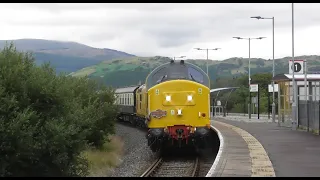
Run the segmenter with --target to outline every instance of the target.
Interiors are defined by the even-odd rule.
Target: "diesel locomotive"
[[[210,81],[208,76],[200,67],[182,60],[177,62],[171,59],[171,62],[166,63],[155,68],[146,78],[145,84],[141,85],[116,89],[115,93],[116,97],[116,103],[119,107],[118,119],[122,121],[126,121],[134,125],[147,128],[147,134],[146,136],[148,144],[152,151],[155,152],[168,147],[181,147],[190,146],[202,149],[210,146],[211,137],[210,128]]]

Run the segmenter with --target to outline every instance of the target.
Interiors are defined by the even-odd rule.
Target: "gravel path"
[[[116,177],[132,177],[139,176],[157,159],[157,154],[152,152],[147,145],[147,141],[145,137],[146,132],[137,128],[131,127],[127,125],[116,123],[116,135],[122,138],[125,144],[124,149],[124,154],[122,158],[122,163],[107,176]]]

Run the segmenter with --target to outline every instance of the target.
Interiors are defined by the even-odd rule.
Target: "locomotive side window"
[[[139,101],[140,99],[139,103],[139,107],[141,111],[141,106],[142,98],[142,94],[139,95]]]
[[[188,70],[189,79],[196,81],[200,83],[203,83],[204,77],[200,72],[196,70],[192,67],[189,67]]]

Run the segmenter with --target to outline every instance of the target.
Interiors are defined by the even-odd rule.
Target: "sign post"
[[[304,72],[304,60],[295,60],[293,55],[293,60],[289,60],[289,74],[292,74],[292,88],[293,92],[292,101],[292,129],[295,130],[296,130],[297,126],[298,119],[297,121],[298,113],[298,109],[297,102],[298,104],[297,87],[297,83],[296,83],[294,75],[297,74],[303,74]]]
[[[273,88],[272,84],[269,84],[268,87],[268,108],[269,106],[268,110],[270,107],[269,108],[270,104],[269,105],[270,101],[269,99],[270,93],[275,92],[275,93],[278,92],[278,84],[274,84],[274,90],[273,92]],[[270,120],[270,109],[268,113],[268,117]],[[275,113],[274,111],[273,113]]]
[[[257,96],[258,102],[258,108],[257,106],[258,110],[257,108],[258,119],[259,119],[260,107],[260,101],[259,90],[259,86],[258,89],[258,93],[257,91],[258,95],[258,98]]]
[[[258,92],[258,88],[259,90],[258,85],[259,84],[250,84],[250,99],[249,99],[251,102],[251,92]],[[251,117],[251,113],[249,117],[250,119]],[[250,108],[251,108],[251,106],[247,107]],[[251,112],[250,110],[249,112]]]

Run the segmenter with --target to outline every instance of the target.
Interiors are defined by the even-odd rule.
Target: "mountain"
[[[120,58],[110,61],[103,61],[96,65],[87,67],[73,73],[70,75],[79,77],[87,75],[91,78],[98,79],[109,85],[116,87],[135,85],[144,81],[150,71],[159,65],[170,61],[171,59],[167,57],[155,56],[157,57],[138,57]],[[209,61],[209,75],[211,80],[213,81],[218,78],[229,77],[236,77],[248,72],[248,58],[239,58],[235,57],[220,61]],[[268,60],[257,58],[251,58],[251,74],[268,72],[272,73],[272,60]],[[300,56],[295,59],[306,59],[307,61],[308,72],[320,72],[320,56],[313,55],[315,56]],[[275,59],[275,70],[276,74],[284,73],[288,73],[288,62],[292,57],[285,57],[280,59]],[[206,71],[206,60],[186,60],[186,61],[197,65]]]
[[[95,48],[82,44],[74,42],[69,42],[49,40],[39,39],[20,39],[16,40],[0,40],[0,50],[5,46],[6,42],[10,43],[12,41],[17,49],[17,50],[22,51],[26,51],[33,52],[37,64],[39,65],[45,62],[49,62],[56,68],[57,72],[66,72],[68,73],[73,72],[85,67],[93,65],[105,60],[111,60],[117,58],[135,57],[136,56],[127,53],[115,50],[109,49],[104,48],[104,49]]]

